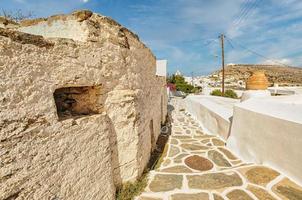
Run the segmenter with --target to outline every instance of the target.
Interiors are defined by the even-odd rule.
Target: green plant
[[[224,95],[222,93],[220,89],[215,89],[217,90],[213,90],[211,93],[211,95],[216,96],[223,96],[228,98],[232,98],[237,99],[238,97],[235,91],[233,90],[232,90],[229,89],[225,91]]]
[[[186,83],[180,83],[176,84],[176,86],[177,90],[182,91],[186,93],[191,93],[192,89],[194,89],[194,87],[193,86]]]
[[[140,178],[136,181],[132,183],[133,182],[128,182],[124,184],[119,188],[117,190],[116,195],[116,199],[119,200],[133,200],[135,196],[139,195],[144,190],[147,185],[147,172],[144,172],[144,173],[141,178]]]
[[[171,83],[176,85],[176,89],[179,91],[181,91],[188,94],[189,93],[196,93],[200,91],[200,88],[197,88],[191,85],[186,82],[183,76],[177,75],[173,75],[167,78],[167,80],[168,83]]]
[[[217,89],[213,90],[211,93],[211,95],[216,96],[222,96],[222,94],[221,90]]]
[[[196,93],[200,92],[201,89],[197,87],[194,87],[191,91],[191,93]]]
[[[225,95],[223,96],[236,99],[238,98],[237,93],[233,90],[226,90],[225,93]]]

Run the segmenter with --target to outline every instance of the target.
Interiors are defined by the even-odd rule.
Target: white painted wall
[[[167,60],[157,60],[156,63],[156,75],[161,76],[162,76],[166,77],[167,75]]]
[[[279,170],[297,182],[302,184],[302,101],[302,96],[295,95],[291,96],[287,96],[258,98],[250,99],[234,106],[234,110],[233,121],[231,130],[231,134],[227,141],[227,146],[244,161],[267,165]]]
[[[212,96],[196,95],[190,95],[185,99],[186,109],[194,118],[198,120],[208,134],[213,134],[219,136],[223,139],[226,140],[228,136],[229,132],[230,124],[230,119],[233,114],[233,106],[235,103],[239,103],[239,100],[221,97]]]
[[[247,90],[243,92],[241,96],[241,102],[245,101],[252,98],[259,98],[270,97],[271,95],[271,93],[267,90]]]
[[[277,85],[276,87],[272,87],[268,88],[269,91],[274,94],[289,95],[297,94],[298,95],[302,95],[302,87],[280,87]]]

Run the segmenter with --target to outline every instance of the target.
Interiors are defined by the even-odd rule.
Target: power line
[[[256,51],[250,49],[243,45],[238,43],[239,42],[233,42],[235,41],[230,38],[226,36],[225,36],[229,42],[233,43],[234,45],[234,43],[238,46],[239,46],[249,52],[254,54],[267,60],[269,60],[277,64],[282,65],[288,67],[288,65],[286,65],[280,62],[276,61],[275,60],[261,54],[256,52]]]
[[[247,19],[248,19],[249,15],[250,17],[250,12],[257,7],[258,3],[262,0],[255,0],[248,9],[242,17],[235,26],[238,26]]]
[[[239,12],[239,15],[233,20],[231,25],[230,28],[234,27],[237,22],[238,24],[238,22],[246,11],[248,7],[249,3],[249,0],[245,0],[245,2],[244,2],[242,7],[241,8]]]
[[[238,17],[235,19],[233,21],[231,26],[235,25],[242,17],[245,13],[247,10],[249,6],[250,1],[249,0],[245,0],[245,3],[244,1],[243,5],[240,10],[239,13]]]
[[[218,41],[216,40],[218,39],[212,39],[212,40],[208,42],[205,44],[204,45],[206,48],[208,46],[214,42]]]
[[[236,63],[242,60],[243,59],[230,60],[226,58],[227,59],[225,59],[227,63]],[[221,56],[220,55],[216,55],[216,57],[221,59]],[[251,52],[246,52],[249,53]]]
[[[227,39],[226,37],[227,41],[232,48],[233,50],[234,48],[234,46],[233,45],[228,38]]]
[[[254,2],[250,4],[248,8],[247,7],[246,11],[241,17],[238,21],[237,24],[238,25],[246,19],[247,19],[247,16],[248,18],[250,12],[252,11],[250,10],[253,10],[257,4],[259,0],[254,0]]]
[[[217,39],[210,39],[206,40],[202,39],[201,40],[197,39],[196,40],[192,40],[182,41],[183,42],[191,42],[189,43],[193,42],[197,42],[198,43],[202,41],[203,40],[205,41],[199,45],[201,46],[198,47],[203,48],[207,48],[212,44],[215,42],[218,42]]]
[[[202,38],[200,39],[188,40],[184,40],[180,42],[182,43],[186,43],[197,42],[204,41],[203,46],[208,46],[214,42],[218,41],[216,40],[218,39],[208,39]]]
[[[262,0],[254,0],[254,2],[250,1],[245,1],[243,8],[244,9],[241,9],[239,16],[236,20],[235,19],[230,27],[231,28],[236,28],[236,25],[238,28],[240,24],[246,20],[250,16],[250,12],[257,7],[258,3]]]

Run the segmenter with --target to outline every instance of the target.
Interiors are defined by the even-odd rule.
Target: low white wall
[[[295,94],[298,95],[302,95],[302,87],[269,87],[268,90],[273,94],[287,95],[291,95]]]
[[[197,95],[188,96],[185,100],[186,109],[191,115],[201,123],[203,127],[209,134],[213,134],[217,135],[226,140],[228,136],[230,123],[230,119],[233,114],[233,105],[240,101],[238,100],[220,97],[210,96]]]
[[[301,149],[302,143],[302,96],[282,96],[280,97],[271,97],[250,99],[234,106],[234,113],[231,134],[227,141],[227,146],[244,161],[267,165],[276,168],[302,185],[302,153]]]

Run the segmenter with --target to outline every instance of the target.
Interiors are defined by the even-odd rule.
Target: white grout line
[[[209,194],[209,200],[214,200],[214,197],[212,192],[210,193]]]
[[[279,182],[284,178],[285,178],[285,176],[281,174],[269,183],[267,184],[266,188],[267,190],[271,190],[273,186]]]
[[[272,191],[272,187],[278,183],[283,179],[286,178],[284,175],[281,174],[273,180],[269,183],[268,183],[266,187],[266,191],[268,191],[268,193],[272,195],[272,196],[278,200],[283,200]]]
[[[251,191],[247,190],[247,188],[244,190],[242,191],[244,191],[251,197],[255,200],[259,200],[258,199]]]
[[[184,174],[183,176],[183,181],[182,190],[186,191],[190,191],[190,189],[188,185],[188,180],[186,176]]]

